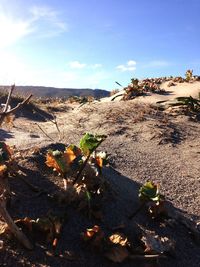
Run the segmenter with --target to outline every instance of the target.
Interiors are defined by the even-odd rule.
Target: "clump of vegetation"
[[[140,188],[139,193],[139,197],[140,201],[148,207],[148,212],[153,216],[151,217],[156,217],[162,213],[163,211],[164,196],[161,195],[159,190],[159,186],[151,181],[148,181]]]
[[[145,79],[141,81],[137,80],[139,79],[133,78],[131,79],[131,83],[126,87],[124,89],[125,91],[126,92],[114,97],[112,100],[119,96],[123,96],[122,100],[129,100],[139,96],[145,95],[149,92],[156,93],[162,94],[160,93],[165,93],[165,90],[161,89],[160,86],[161,83],[167,80],[167,78],[165,77],[163,78],[159,78]],[[117,84],[121,86],[121,84],[117,83]]]
[[[105,152],[101,152],[97,153],[96,150],[100,145],[107,137],[104,135],[94,135],[87,133],[81,138],[79,147],[74,145],[70,145],[63,151],[56,150],[47,152],[46,161],[47,166],[52,168],[63,178],[64,182],[64,188],[66,193],[56,196],[59,202],[65,202],[65,204],[76,203],[79,210],[82,210],[87,213],[90,217],[92,216],[97,217],[101,217],[101,213],[100,208],[101,204],[101,200],[105,191],[106,186],[106,182],[102,174],[102,168],[107,162],[107,156]]]
[[[95,99],[93,96],[89,96],[85,97],[87,96],[82,97],[80,96],[81,97],[77,96],[72,96],[68,98],[68,102],[72,104],[73,103],[75,103],[84,104],[93,102]]]
[[[186,71],[185,76],[187,78],[185,78],[187,82],[191,81],[193,78],[193,70],[190,70],[190,69]]]
[[[181,107],[187,112],[192,112],[196,113],[200,112],[200,99],[194,98],[191,96],[187,97],[178,97],[176,98],[177,102],[175,103],[171,103],[170,106],[174,107],[176,106]]]

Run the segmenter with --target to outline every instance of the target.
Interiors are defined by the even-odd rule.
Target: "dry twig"
[[[17,104],[16,107],[13,108],[9,110],[8,109],[12,94],[15,88],[15,85],[12,85],[9,92],[5,106],[4,110],[2,111],[4,112],[0,112],[0,125],[2,124],[6,116],[10,115],[10,114],[14,113],[22,107],[27,103],[28,103],[28,102],[32,96],[32,94],[30,95],[24,100],[20,103]]]

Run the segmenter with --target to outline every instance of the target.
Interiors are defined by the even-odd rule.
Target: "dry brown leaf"
[[[98,225],[94,225],[93,228],[89,228],[82,234],[83,240],[87,241],[94,237],[94,235],[100,231],[100,227]]]
[[[10,231],[7,224],[5,223],[2,225],[0,225],[0,237],[1,235],[10,234]]]
[[[4,123],[8,124],[9,126],[13,126],[14,116],[12,114],[8,114],[10,115],[5,116],[4,121]]]
[[[98,166],[101,168],[103,167],[103,159],[101,157],[97,156],[95,159]]]
[[[104,233],[98,225],[96,225],[92,228],[88,229],[87,228],[85,232],[81,234],[82,239],[87,242],[89,242],[90,246],[95,249],[97,250],[101,250],[104,244],[105,233],[104,235]]]
[[[74,146],[70,146],[67,148],[66,149],[64,153],[64,157],[67,163],[70,164],[80,155],[81,155],[81,151],[78,147]]]
[[[71,165],[70,165],[81,153],[80,149],[78,147],[70,145],[64,152],[60,151],[49,151],[46,156],[46,165],[54,169],[59,173],[63,175],[71,171]]]
[[[56,170],[56,171],[60,173],[61,172],[60,167],[57,163],[55,159],[51,153],[47,153],[46,160],[46,162],[45,162],[47,166],[52,168]]]
[[[127,246],[128,244],[128,240],[126,236],[124,234],[120,233],[116,233],[112,235],[109,237],[109,240],[114,244],[123,246]]]
[[[4,177],[3,176],[7,169],[7,166],[3,164],[4,165],[0,165],[0,177]]]
[[[151,254],[170,252],[174,250],[174,241],[173,241],[166,237],[160,237],[153,232],[146,232],[144,236],[141,239],[141,240],[144,244],[145,248],[145,251],[143,252]]]

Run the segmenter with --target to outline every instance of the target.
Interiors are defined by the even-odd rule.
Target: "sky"
[[[97,88],[111,90],[117,88],[116,80],[125,87],[129,82],[131,78],[140,78],[166,76],[184,76],[186,69],[193,69],[195,74],[200,75],[200,0],[120,0],[37,0],[0,0],[0,84],[5,85],[15,84],[20,85],[31,85],[50,86],[64,88]]]

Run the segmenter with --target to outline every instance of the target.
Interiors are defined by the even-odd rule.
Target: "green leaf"
[[[81,138],[80,143],[80,147],[82,151],[82,153],[86,156],[90,155],[106,138],[106,136],[104,135],[95,135],[88,133],[87,133]]]
[[[160,192],[159,194],[158,186],[152,182],[150,181],[146,182],[139,190],[139,198],[144,201],[150,201],[159,202],[161,197]]]

